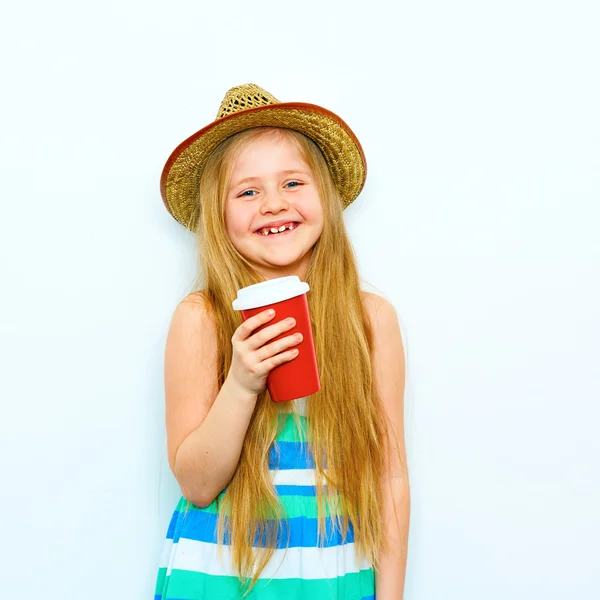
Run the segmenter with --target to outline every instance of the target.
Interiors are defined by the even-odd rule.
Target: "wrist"
[[[246,403],[255,404],[259,395],[247,390],[229,373],[223,384],[223,388],[225,388],[227,393],[241,402]]]

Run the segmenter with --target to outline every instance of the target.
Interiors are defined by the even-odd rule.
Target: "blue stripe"
[[[316,518],[298,517],[281,521],[278,530],[278,537],[275,547],[280,549],[288,547],[317,547],[318,520]],[[173,539],[176,543],[181,538],[210,543],[217,543],[217,515],[201,511],[190,511],[185,515],[181,514],[181,518]],[[332,518],[325,518],[325,536],[324,547],[330,547],[354,542],[354,532],[350,522],[345,542],[340,530],[341,526],[336,526],[336,520]],[[253,545],[262,547],[266,546],[266,534],[260,539],[257,531]],[[226,530],[225,544],[230,545],[230,535]]]
[[[269,470],[278,469],[282,470],[291,469],[314,469],[314,459],[310,452],[308,443],[300,442],[278,442],[274,442],[269,451]]]
[[[171,540],[174,536],[177,522],[180,513],[176,510],[175,511],[172,516],[169,524],[166,537]]]
[[[370,596],[365,596],[360,599],[362,600],[375,600],[375,595],[368,595]]]
[[[279,496],[316,496],[316,486],[292,485],[276,485],[275,489]]]

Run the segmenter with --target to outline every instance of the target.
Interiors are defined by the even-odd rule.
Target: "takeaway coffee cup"
[[[253,333],[292,316],[297,322],[293,328],[274,338],[267,343],[283,338],[298,332],[303,335],[303,340],[295,346],[300,353],[293,359],[274,368],[268,375],[267,386],[273,401],[278,402],[287,401],[311,395],[321,390],[306,293],[310,290],[307,282],[301,282],[297,275],[273,279],[240,289],[232,305],[234,310],[241,311],[243,321],[272,307],[276,312],[275,318],[256,329]]]

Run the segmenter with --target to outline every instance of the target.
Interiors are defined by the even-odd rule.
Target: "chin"
[[[288,259],[280,258],[282,259],[263,260],[262,262],[267,266],[279,267],[281,268],[290,267],[297,264],[301,261],[301,257],[292,259]]]
[[[256,264],[260,264],[266,267],[284,268],[293,266],[301,263],[306,256],[307,252],[299,252],[295,252],[266,254],[257,255],[249,259],[252,262]]]

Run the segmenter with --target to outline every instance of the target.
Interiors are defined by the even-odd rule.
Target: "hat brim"
[[[313,140],[320,148],[328,165],[334,182],[339,192],[344,208],[354,201],[364,186],[367,169],[366,160],[360,143],[348,125],[339,117],[323,107],[306,103],[279,103],[249,109],[230,114],[211,123],[182,142],[170,155],[163,169],[160,182],[161,195],[168,211],[176,220],[190,230],[195,229],[198,214],[197,203],[201,175],[207,159],[220,143],[229,137],[246,129],[268,126],[288,128],[301,132]]]

